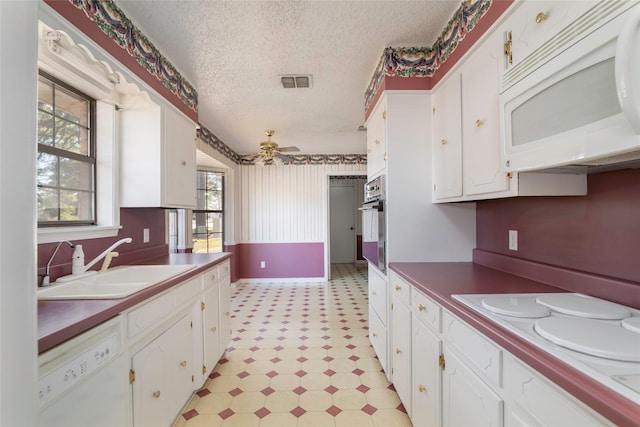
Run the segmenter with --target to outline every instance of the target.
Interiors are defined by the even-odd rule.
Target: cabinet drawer
[[[458,349],[461,356],[477,374],[491,383],[498,386],[502,386],[502,350],[485,337],[476,332],[471,328],[445,310],[443,314],[443,334],[447,342]]]
[[[198,276],[177,287],[174,292],[175,294],[175,307],[181,307],[185,304],[192,303],[197,300],[202,291],[202,282],[200,276]]]
[[[411,292],[412,310],[413,314],[420,320],[433,329],[437,333],[441,332],[441,307],[416,289],[412,288]]]
[[[127,314],[127,326],[128,338],[132,338],[150,328],[156,325],[167,317],[172,311],[174,306],[173,293],[169,292],[149,302]]]
[[[230,261],[226,260],[218,266],[219,272],[219,276],[222,280],[225,277],[230,276]]]
[[[203,286],[203,290],[207,290],[216,284],[219,280],[219,267],[217,266],[208,270],[202,274]]]
[[[410,305],[411,293],[411,285],[395,273],[391,273],[390,277],[391,285],[391,292],[393,296],[392,300],[393,299],[397,300],[408,306]]]
[[[386,280],[381,277],[376,273],[370,271],[368,276],[369,278],[368,282],[369,288],[369,305],[377,314],[384,325],[387,325],[387,308],[388,302],[386,284]]]

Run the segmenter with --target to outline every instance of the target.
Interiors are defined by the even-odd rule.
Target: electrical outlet
[[[260,264],[260,268],[262,269],[266,268],[266,263],[265,261],[261,261]]]
[[[143,243],[148,243],[150,240],[149,234],[149,230],[148,228],[144,228],[143,231]]]
[[[517,251],[518,249],[518,231],[516,230],[509,230],[509,250]]]

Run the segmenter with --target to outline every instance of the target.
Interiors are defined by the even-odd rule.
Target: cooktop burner
[[[452,297],[469,307],[478,313],[532,344],[571,365],[620,394],[640,404],[640,393],[632,380],[640,377],[640,310],[584,295],[571,293],[555,293],[551,294],[477,294],[453,295]]]

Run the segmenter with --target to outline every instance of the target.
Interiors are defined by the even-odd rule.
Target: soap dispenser
[[[81,274],[85,272],[84,265],[84,254],[82,245],[76,245],[72,255],[72,274]]]

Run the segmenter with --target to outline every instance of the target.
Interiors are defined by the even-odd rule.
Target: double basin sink
[[[38,289],[37,296],[39,300],[97,299],[112,299],[123,298],[137,292],[190,270],[197,266],[193,264],[182,264],[180,265],[134,265],[114,267],[108,270],[62,283],[54,283],[48,287]]]

